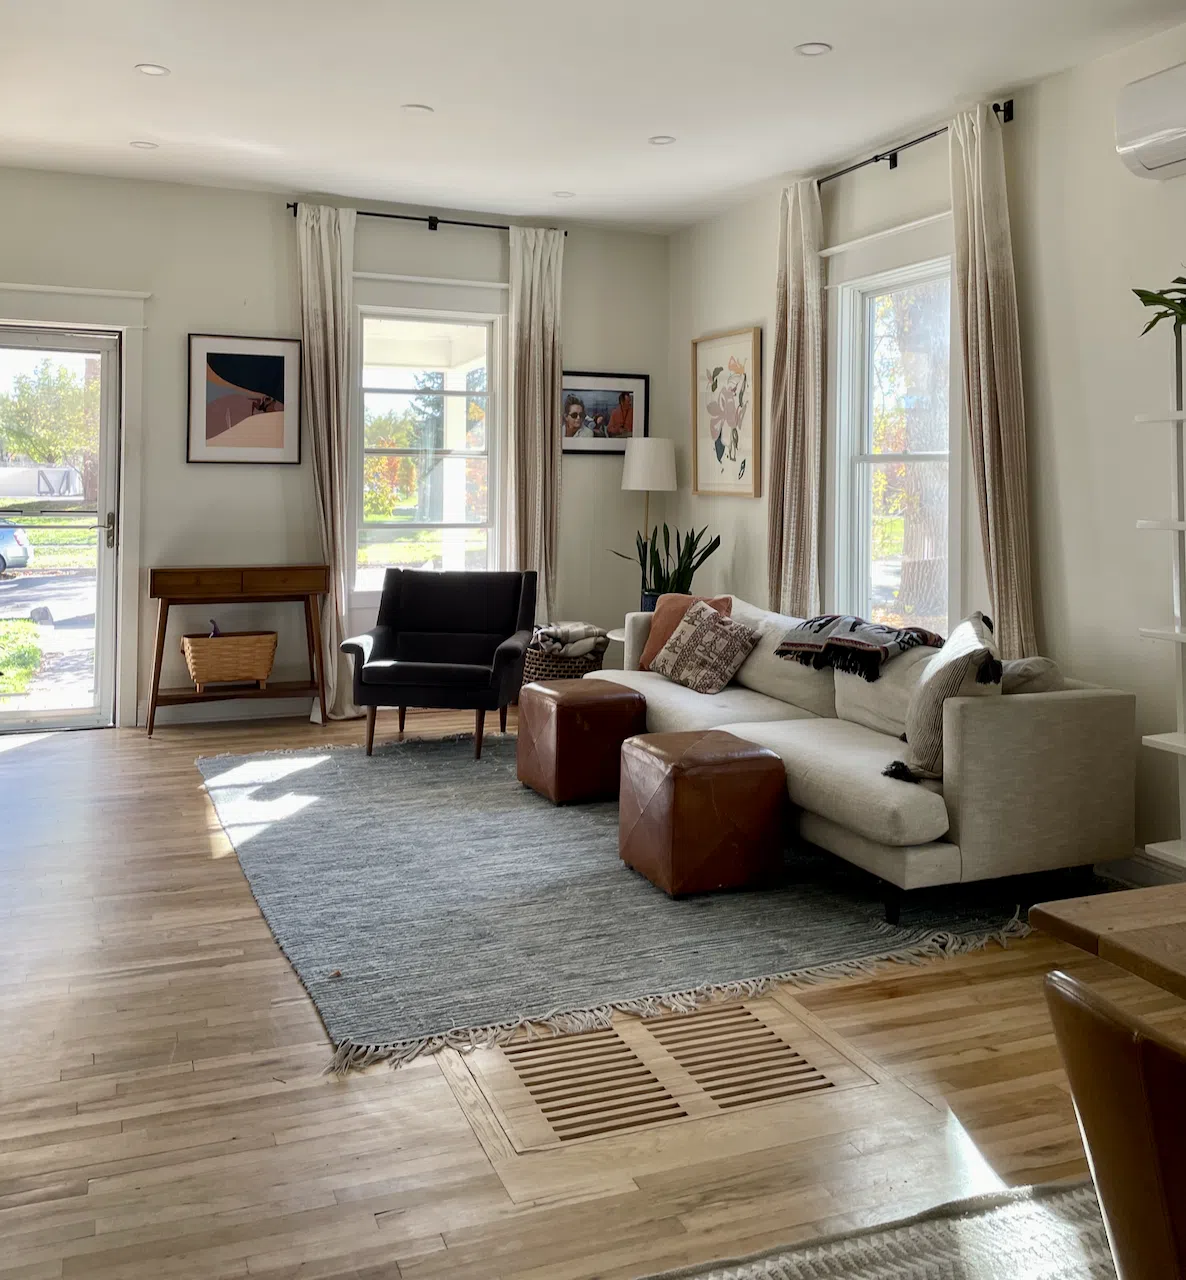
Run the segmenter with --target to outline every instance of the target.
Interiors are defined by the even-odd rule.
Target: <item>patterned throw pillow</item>
[[[668,641],[652,661],[651,670],[698,693],[718,694],[730,681],[758,641],[758,633],[729,617],[723,616],[707,603],[698,601],[690,607]]]
[[[650,630],[639,661],[639,669],[645,671],[650,670],[654,659],[673,634],[690,607],[696,602],[702,601],[710,605],[721,615],[730,616],[732,607],[732,597],[726,596],[709,598],[675,593],[666,593],[659,596],[652,617]]]
[[[1002,667],[994,640],[991,620],[978,611],[958,625],[944,645],[926,664],[910,700],[906,720],[906,738],[909,748],[907,761],[895,761],[883,771],[888,776],[916,782],[923,778],[940,778],[943,771],[943,710],[946,699],[958,696],[1001,694]]]

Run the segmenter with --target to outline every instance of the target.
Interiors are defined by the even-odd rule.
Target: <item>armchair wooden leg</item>
[[[482,750],[485,715],[485,710],[480,709],[475,712],[475,746],[474,759],[480,759]]]
[[[373,705],[366,708],[366,755],[371,756],[373,752],[373,744],[377,710]]]
[[[508,709],[506,705],[502,705],[499,709],[500,733],[506,734],[507,718]]]
[[[398,709],[398,717],[399,733],[402,737],[405,728],[406,706],[401,705]]]

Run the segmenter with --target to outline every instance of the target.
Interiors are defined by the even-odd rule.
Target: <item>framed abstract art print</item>
[[[760,496],[761,328],[750,327],[692,340],[692,492],[698,494],[716,494],[756,498]]]
[[[189,386],[187,462],[199,463],[299,464],[301,459],[301,341],[296,339],[267,339],[200,334],[189,334]]]

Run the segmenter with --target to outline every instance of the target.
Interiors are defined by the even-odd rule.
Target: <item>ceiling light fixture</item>
[[[552,193],[554,198],[563,199],[570,199],[575,197],[575,192],[563,190],[559,190]]]
[[[826,55],[832,51],[833,46],[825,42],[817,41],[808,41],[795,46],[793,52],[804,57],[816,57]]]
[[[170,73],[170,69],[164,65],[153,63],[141,63],[135,65],[135,69],[146,76],[159,77],[168,76]]]
[[[658,134],[660,135],[654,135],[648,138],[649,144],[655,146],[665,146],[674,144],[677,140],[673,135]]]
[[[435,110],[432,106],[421,103],[410,102],[401,104],[401,110],[410,114],[433,114]]]
[[[146,140],[133,140],[128,144],[135,149],[148,150],[158,149],[159,144],[155,142]]]

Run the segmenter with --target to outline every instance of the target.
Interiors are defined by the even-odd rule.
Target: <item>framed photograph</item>
[[[301,341],[296,339],[264,339],[201,334],[189,334],[189,354],[187,463],[299,464],[301,459]]]
[[[697,339],[692,341],[692,493],[760,497],[761,327],[750,327]]]
[[[649,375],[567,372],[563,373],[562,411],[563,452],[623,454],[628,438],[649,435]]]

